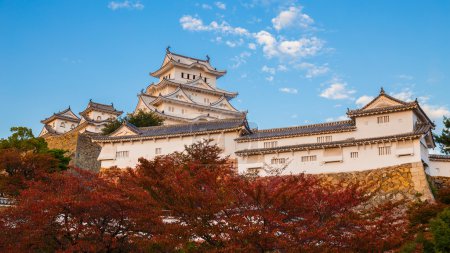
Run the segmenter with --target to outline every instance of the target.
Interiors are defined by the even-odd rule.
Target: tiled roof
[[[431,154],[430,153],[429,158],[431,161],[435,161],[450,162],[450,155],[441,155],[435,154]]]
[[[46,124],[54,120],[55,119],[68,120],[66,121],[74,122],[78,123],[80,120],[71,110],[70,105],[68,108],[64,110],[57,113],[55,113],[51,116],[41,121],[41,123]],[[71,116],[64,115],[68,112],[69,112],[73,115]]]
[[[209,57],[205,60],[195,58],[186,56],[179,54],[174,53],[167,49],[166,51],[166,55],[170,60],[170,61],[162,66],[157,70],[151,73],[151,75],[155,77],[159,77],[163,72],[165,72],[170,64],[177,65],[184,67],[190,68],[194,66],[201,67],[207,69],[210,73],[214,74],[219,77],[224,75],[227,71],[217,70],[216,68],[212,67],[209,61]]]
[[[119,111],[114,108],[113,104],[108,105],[106,104],[97,103],[90,100],[88,104],[88,105],[84,111],[80,112],[80,115],[86,117],[86,114],[91,111],[97,111],[109,113],[119,116],[120,115],[124,112],[120,111]]]
[[[422,137],[424,133],[419,133],[415,131],[414,132],[405,134],[388,136],[370,138],[358,139],[351,138],[346,140],[329,142],[321,143],[312,143],[292,145],[275,147],[271,148],[261,148],[240,150],[236,152],[236,155],[244,155],[267,154],[283,152],[299,151],[319,149],[330,148],[343,147],[372,144],[403,140],[416,139]]]
[[[120,141],[125,140],[131,140],[150,139],[162,137],[191,135],[196,134],[212,132],[218,132],[222,131],[231,130],[245,129],[246,131],[250,131],[248,128],[246,118],[241,118],[239,119],[228,119],[200,122],[199,122],[171,125],[158,126],[138,128],[134,127],[133,131],[134,130],[138,131],[137,135],[123,136],[114,137],[106,136],[98,136],[94,138],[94,141],[99,142]]]
[[[298,126],[282,128],[277,128],[261,130],[254,130],[252,134],[240,137],[236,140],[239,142],[243,142],[255,140],[265,139],[282,138],[287,137],[302,136],[322,134],[331,133],[352,131],[356,130],[355,124],[351,119],[346,121],[341,121],[318,124]]]
[[[405,103],[401,105],[399,105],[384,107],[369,109],[363,109],[349,110],[346,114],[350,117],[365,115],[372,115],[389,112],[402,111],[414,109],[418,106],[417,102],[408,102],[410,103]]]
[[[164,79],[158,83],[149,85],[147,89],[148,90],[151,88],[162,88],[167,85],[171,85],[180,87],[187,90],[191,90],[205,93],[219,95],[223,95],[227,97],[228,98],[233,98],[237,96],[239,94],[236,92],[232,92],[212,87],[209,89],[197,86],[198,82],[201,81],[200,77],[196,78],[198,79],[185,83],[179,83],[174,80],[166,79]]]

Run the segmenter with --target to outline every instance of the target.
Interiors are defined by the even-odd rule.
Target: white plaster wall
[[[94,120],[98,120],[98,117],[100,117],[99,121],[100,120],[105,120],[110,118],[115,119],[117,116],[113,114],[102,112],[96,111],[92,111],[87,114],[89,118]]]
[[[193,80],[193,76],[194,74],[197,79],[199,77],[201,72],[202,78],[206,77],[207,78],[207,82],[210,86],[215,87],[216,87],[216,77],[200,69],[194,68],[189,69],[177,67],[171,70],[174,72],[172,72],[174,77],[172,78],[171,76],[171,79],[173,79],[179,82],[184,83],[189,82]],[[190,79],[180,77],[182,73],[185,73],[186,78],[186,74],[190,74]]]
[[[260,167],[265,163],[270,165],[272,157],[288,158],[290,161],[282,174],[297,174],[303,172],[309,174],[332,173],[357,171],[368,170],[376,168],[385,167],[406,163],[421,162],[420,145],[419,140],[415,140],[412,144],[414,154],[409,156],[396,156],[397,143],[391,143],[391,154],[380,156],[378,153],[378,144],[362,146],[346,147],[342,148],[342,162],[324,163],[324,149],[317,150],[289,152],[275,154],[255,155],[259,158],[245,157],[238,157],[238,169],[240,173],[246,173],[248,168]],[[317,155],[317,161],[309,162],[301,162],[301,156],[312,156]],[[350,158],[350,152],[358,152],[358,158]],[[284,165],[278,165],[279,168]],[[261,175],[265,176],[263,171]]]
[[[426,173],[431,176],[450,177],[450,161],[431,161],[427,164],[429,164],[429,166],[426,170]]]
[[[219,147],[223,149],[223,156],[231,155],[231,159],[235,157],[234,153],[235,149],[233,138],[234,140],[238,135],[238,132],[221,133],[209,135],[204,135],[181,137],[167,138],[151,140],[138,141],[118,143],[107,143],[101,144],[104,151],[105,150],[114,150],[110,152],[125,151],[129,151],[129,157],[123,158],[117,158],[113,160],[101,160],[101,168],[108,168],[114,166],[121,168],[134,167],[138,163],[138,159],[142,157],[148,159],[152,159],[158,154],[155,154],[156,148],[161,148],[161,155],[164,155],[172,153],[176,151],[183,151],[185,145],[189,145],[204,139],[212,139]]]
[[[58,119],[56,119],[49,123],[49,125],[58,133],[65,133],[71,130],[71,128],[73,124],[75,128],[78,124],[74,122],[67,121]],[[61,126],[61,123],[64,123],[64,127]]]
[[[384,136],[401,134],[405,133],[412,132],[414,127],[413,116],[414,113],[411,111],[405,111],[403,112],[399,112],[379,115],[360,117],[356,118],[356,124],[357,130],[355,134],[355,138],[364,138],[379,137]],[[388,114],[390,118],[388,123],[384,123],[380,124],[377,123],[377,117],[384,116]]]

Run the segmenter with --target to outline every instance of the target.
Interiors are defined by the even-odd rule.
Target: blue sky
[[[450,116],[450,1],[323,1],[277,1],[273,0],[235,1],[217,1],[95,0],[50,0],[44,1],[0,0],[0,138],[8,136],[10,126],[29,126],[38,134],[41,128],[40,120],[70,105],[76,113],[83,110],[89,99],[104,103],[114,102],[115,107],[130,113],[137,103],[136,93],[155,80],[148,73],[158,68],[162,61],[166,46],[170,45],[172,51],[196,57],[210,56],[213,65],[220,69],[228,69],[228,74],[219,80],[219,87],[239,92],[239,97],[232,101],[237,108],[249,111],[248,117],[252,125],[264,128],[304,124],[343,119],[347,108],[357,108],[377,94],[382,85],[388,93],[405,100],[418,98],[424,108],[439,125],[444,115]]]

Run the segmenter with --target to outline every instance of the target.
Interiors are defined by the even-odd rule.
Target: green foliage
[[[50,168],[50,171],[48,172],[60,172],[68,169],[68,166],[71,158],[64,155],[69,151],[58,149],[50,149],[49,151],[48,149],[48,154],[52,155],[58,162],[56,166],[54,168]]]
[[[437,217],[430,222],[430,227],[434,238],[435,252],[450,252],[450,208],[446,208],[440,213],[439,213]]]
[[[439,190],[437,195],[437,199],[444,204],[450,205],[450,189],[448,186],[447,188],[443,188]]]
[[[444,127],[441,134],[439,135],[434,135],[435,140],[439,145],[442,152],[446,154],[450,154],[450,118],[444,117],[443,124],[444,122]]]
[[[424,203],[420,203],[413,207],[409,214],[409,219],[412,226],[420,225],[424,225],[428,224],[431,219],[435,217],[438,213],[442,211],[444,207],[440,204],[430,204],[426,202]]]
[[[163,119],[158,116],[153,112],[146,112],[140,109],[137,113],[133,114],[129,114],[124,118],[118,118],[110,122],[103,128],[102,133],[105,135],[111,134],[115,131],[122,125],[124,121],[127,121],[137,127],[144,127],[157,126],[162,125],[163,121]]]
[[[119,118],[114,120],[106,124],[102,130],[102,134],[107,135],[112,133],[118,129],[122,124],[122,120],[123,119]]]
[[[11,129],[12,135],[6,139],[0,139],[0,149],[10,149],[10,148],[19,150],[24,152],[27,151],[32,151],[36,153],[42,153],[48,150],[47,144],[43,138],[36,138],[33,134],[31,129],[24,127],[12,127]]]

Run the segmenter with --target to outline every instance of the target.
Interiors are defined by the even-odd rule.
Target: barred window
[[[66,123],[62,122],[60,123],[60,127],[61,127],[65,128],[65,124]]]
[[[378,117],[377,118],[377,123],[379,124],[388,123],[389,121],[389,116],[380,116]]]
[[[272,148],[277,147],[277,141],[272,141],[268,142],[264,142],[264,148]]]
[[[161,148],[155,148],[155,154],[161,154],[162,151]]]
[[[358,152],[351,152],[350,155],[351,158],[358,158],[358,154],[359,156]]]
[[[271,164],[285,164],[287,159],[285,158],[272,158],[271,160]]]
[[[386,155],[390,155],[391,153],[391,147],[389,146],[385,146],[383,147],[378,147],[378,152],[380,156]]]
[[[116,158],[121,159],[121,158],[125,158],[129,157],[129,151],[117,151],[116,154]]]
[[[258,176],[261,169],[260,167],[255,167],[257,168],[249,168],[247,169],[247,173],[252,176]]]
[[[309,156],[302,156],[301,159],[302,162],[308,162],[317,161],[317,157],[316,155],[313,155]]]
[[[332,136],[321,136],[317,137],[317,143],[331,142],[332,140]]]

